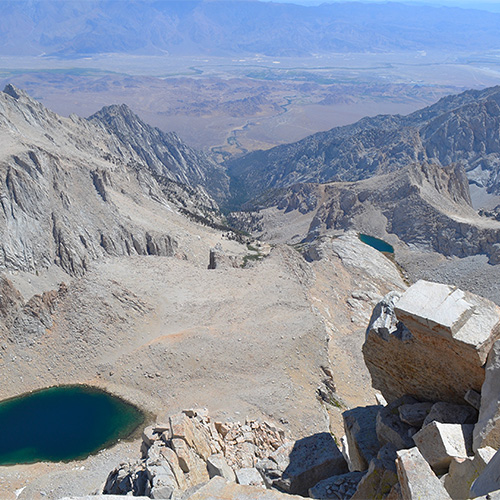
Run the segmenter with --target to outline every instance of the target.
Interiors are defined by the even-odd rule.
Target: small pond
[[[359,238],[362,242],[372,247],[381,252],[394,254],[394,250],[393,246],[380,239],[364,234],[359,233]]]
[[[112,444],[119,439],[127,437],[144,421],[144,416],[139,409],[121,399],[101,390],[85,386],[59,386],[23,395],[0,402],[0,465],[6,465],[44,461],[67,461],[84,458],[91,454]]]

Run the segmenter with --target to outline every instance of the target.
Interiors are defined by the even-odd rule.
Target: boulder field
[[[375,307],[367,330],[363,353],[374,387],[380,391],[377,405],[354,407],[343,412],[345,434],[340,440],[329,433],[317,433],[294,441],[272,422],[247,419],[244,423],[215,420],[203,409],[185,410],[144,429],[140,454],[135,461],[119,464],[109,475],[100,495],[85,497],[90,500],[128,494],[134,497],[183,500],[283,500],[299,498],[360,500],[373,498],[390,500],[500,498],[499,454],[500,430],[500,308],[487,300],[451,286],[419,281],[402,294],[390,292]]]

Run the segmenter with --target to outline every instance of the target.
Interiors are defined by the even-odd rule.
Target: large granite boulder
[[[488,300],[447,285],[420,281],[410,287],[399,299],[397,294],[391,293],[374,309],[363,347],[365,362],[371,374],[373,387],[381,391],[385,398],[390,402],[406,394],[410,394],[421,400],[441,401],[463,403],[465,393],[470,389],[480,392],[485,376],[484,365],[492,345],[500,336],[500,308]]]
[[[357,490],[358,485],[364,474],[364,472],[354,471],[326,479],[320,482],[313,487],[309,489],[308,497],[310,498],[323,500],[330,499],[336,499],[349,500]]]
[[[467,458],[472,452],[472,434],[473,426],[469,424],[450,424],[434,421],[424,427],[412,437],[419,450],[426,460],[437,473],[446,473],[453,457]]]
[[[492,492],[500,490],[500,450],[498,450],[472,485],[470,492],[472,498],[482,495],[486,495]]]
[[[219,476],[212,478],[209,483],[203,486],[191,495],[180,497],[184,500],[303,500],[303,497],[285,494],[275,490],[268,490],[264,488],[254,486],[242,485],[230,482]]]
[[[257,468],[264,478],[265,483],[268,488],[275,488],[288,493],[306,496],[309,489],[321,481],[330,477],[348,472],[348,466],[342,454],[329,433],[319,433],[291,443],[284,444],[266,459],[257,462]]]
[[[389,495],[393,488],[398,482],[397,470],[396,466],[397,452],[396,448],[392,444],[387,444],[379,450],[376,458],[371,461],[368,469],[359,483],[356,491],[352,497],[352,500],[381,499]]]
[[[474,450],[486,446],[490,446],[496,449],[500,448],[500,341],[496,341],[490,353],[486,366],[486,375],[481,394],[481,402],[480,406],[479,419],[474,429],[473,446]]]
[[[453,499],[463,499],[470,498],[470,487],[486,467],[493,457],[495,452],[494,448],[486,447],[478,450],[474,457],[454,457],[450,463],[449,472],[442,479],[443,485]]]
[[[404,500],[420,500],[424,499],[441,500],[451,500],[451,498],[438,478],[433,472],[427,462],[420,453],[416,447],[408,450],[401,450],[397,452],[398,458],[396,462],[399,481],[400,483],[402,496]]]
[[[391,444],[397,449],[405,449],[416,446],[411,436],[418,430],[402,421],[399,416],[399,409],[402,405],[413,404],[418,402],[411,396],[406,395],[393,401],[388,405],[382,408],[379,412],[376,419],[376,430],[379,441],[381,445]]]
[[[377,416],[379,412],[383,407],[379,405],[374,406],[360,407],[354,408],[343,412],[344,427],[346,434],[348,462],[350,471],[363,471],[367,469],[370,462],[377,454],[381,446],[376,433],[376,426]]]
[[[399,413],[399,417],[401,421],[413,427],[421,428],[423,424],[430,411],[433,406],[433,402],[417,402],[415,403],[410,403],[401,405],[398,409]]]
[[[460,405],[443,402],[437,402],[432,407],[429,413],[421,426],[425,426],[435,421],[440,423],[457,424],[476,424],[478,415],[476,409],[469,405]]]

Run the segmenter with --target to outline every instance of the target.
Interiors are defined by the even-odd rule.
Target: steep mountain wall
[[[459,163],[466,169],[469,180],[493,193],[500,194],[500,86],[481,91],[469,91],[459,95],[446,97],[434,105],[404,117],[398,115],[365,118],[350,126],[336,128],[310,136],[294,144],[279,146],[268,151],[260,151],[229,161],[227,165],[235,198],[239,202],[246,201],[270,188],[283,187],[299,182],[354,181],[397,170],[411,163],[424,161],[442,166]]]
[[[116,123],[106,125],[96,118],[90,121],[76,117],[63,118],[50,111],[18,89],[8,85],[0,95],[0,205],[0,268],[21,270],[33,272],[56,264],[70,274],[78,276],[85,272],[90,261],[105,255],[174,255],[178,244],[169,234],[158,230],[154,222],[137,218],[138,210],[143,203],[158,203],[164,207],[170,204],[199,217],[217,208],[217,204],[198,183],[214,172],[219,173],[210,161],[187,147],[175,135],[167,136],[145,125],[126,108],[117,108],[126,126],[121,130]],[[132,142],[127,142],[127,132],[130,138],[139,127],[144,134],[137,134]]]

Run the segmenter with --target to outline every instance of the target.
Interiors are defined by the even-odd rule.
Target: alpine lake
[[[394,247],[386,242],[380,239],[364,234],[360,233],[358,236],[361,241],[366,244],[370,246],[383,253],[394,254]]]
[[[138,408],[127,402],[100,389],[82,385],[53,387],[18,396],[0,402],[0,428],[4,430],[0,443],[0,465],[24,464],[42,461],[70,461],[84,458],[129,436],[145,421],[145,416]]]

